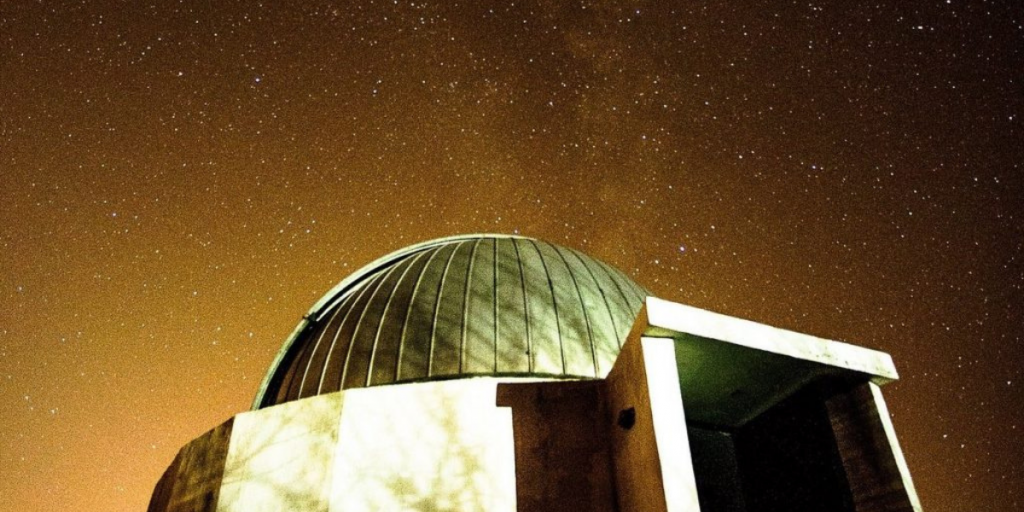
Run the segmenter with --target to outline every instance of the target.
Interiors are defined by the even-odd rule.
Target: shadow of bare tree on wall
[[[329,472],[336,444],[338,419],[342,401],[341,395],[327,395],[312,399],[299,401],[236,416],[235,432],[232,438],[217,510],[228,511],[276,511],[280,510],[309,511],[327,510]]]
[[[385,482],[392,495],[400,504],[403,511],[430,512],[458,512],[464,510],[486,510],[485,498],[481,495],[487,490],[479,488],[481,479],[472,477],[485,470],[476,458],[477,454],[466,445],[449,435],[447,441],[441,445],[442,454],[432,465],[421,468],[422,473],[419,477],[404,472],[393,476]],[[452,432],[459,427],[457,423],[451,416],[436,410],[431,419],[445,432]],[[447,398],[442,402],[451,402]],[[468,504],[470,508],[464,508]]]
[[[435,512],[481,510],[510,512],[516,510],[515,459],[510,409],[495,407],[496,379],[469,379],[360,389],[295,401],[234,417],[229,446],[221,446],[216,461],[174,472],[171,482],[160,481],[151,512],[190,510],[194,500],[169,499],[161,494],[170,487],[175,494],[192,493],[209,488],[220,491],[210,495],[214,501],[202,510],[259,512],[266,511],[344,511],[361,510]],[[203,437],[186,446],[183,451],[210,450]]]
[[[346,400],[346,412],[341,425],[331,502],[333,510],[394,510],[428,512],[479,510],[515,510],[514,454],[510,410],[495,408],[495,383],[475,380],[417,384],[350,392]]]

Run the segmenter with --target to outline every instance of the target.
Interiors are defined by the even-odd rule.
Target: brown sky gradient
[[[831,4],[760,2],[298,2],[289,7],[234,2],[11,2],[0,4],[0,470],[0,511],[142,511],[157,479],[182,444],[249,406],[263,373],[294,324],[325,291],[363,263],[415,241],[465,232],[516,232],[577,248],[624,270],[661,297],[794,330],[890,351],[903,378],[885,392],[926,511],[1021,510],[1024,433],[1022,209],[1024,145],[1024,13],[1018,2],[899,2]]]

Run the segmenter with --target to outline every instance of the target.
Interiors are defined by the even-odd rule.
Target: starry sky
[[[310,306],[339,280],[374,258],[417,241],[466,232],[518,233],[573,247],[619,267],[661,297],[740,317],[890,352],[903,378],[884,390],[925,511],[1022,510],[1024,439],[1024,250],[1024,177],[1024,8],[1018,1],[812,2],[525,1],[92,2],[5,0],[0,7],[0,488],[0,510],[143,511],[156,480],[184,443],[248,407],[264,372],[287,335]]]

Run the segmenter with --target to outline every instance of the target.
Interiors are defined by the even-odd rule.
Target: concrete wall
[[[672,340],[636,336],[627,341],[608,379],[584,381],[480,378],[356,389],[291,402],[243,414],[185,447],[155,491],[150,511],[195,510],[228,512],[295,511],[458,511],[483,510],[500,512],[560,510],[681,512],[698,510]]]
[[[584,381],[482,378],[365,388],[313,397],[242,414],[185,447],[155,491],[150,511],[195,510],[229,512],[394,510],[451,512],[477,510],[504,512],[561,510],[616,511],[698,511],[671,339],[635,338],[629,340],[608,379]]]
[[[230,420],[194,440],[180,450],[178,455],[159,481],[148,509],[151,512],[214,512],[219,498],[224,470],[224,464],[233,430],[233,420]]]
[[[258,411],[240,414],[235,417],[235,425],[226,459],[223,486],[217,508],[217,512],[327,511],[330,483],[328,479],[337,441],[339,417],[342,411],[343,397],[338,393],[304,401],[294,402]]]
[[[921,507],[902,453],[897,441],[886,406],[878,386],[871,382],[861,384],[849,391],[835,395],[826,402],[832,427],[848,480],[857,512],[921,512]]]
[[[509,512],[516,511],[515,460],[511,409],[496,406],[497,379],[484,378],[359,389],[314,397],[241,414],[185,446],[157,485],[149,508],[150,512],[190,511],[217,512],[396,510],[434,512],[474,510]]]
[[[639,330],[634,330],[625,344],[613,368],[606,379],[607,407],[615,419],[616,428],[612,429],[611,439],[619,510],[626,511],[677,512],[699,512],[696,484],[692,466],[673,343],[670,339],[641,337]]]
[[[413,511],[452,511],[481,510],[511,512],[516,510],[514,449],[511,410],[495,406],[497,379],[477,379],[390,386],[346,391],[331,476],[330,511],[408,510]]]
[[[609,418],[604,404],[603,381],[592,380],[575,382],[549,382],[500,384],[498,388],[498,405],[511,407],[515,442],[515,465],[518,512],[537,512],[555,510],[585,510],[591,512],[615,512],[616,508],[609,441]]]

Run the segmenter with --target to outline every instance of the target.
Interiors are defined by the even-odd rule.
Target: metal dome
[[[615,268],[574,250],[530,238],[488,234],[451,237],[417,244],[381,258],[343,280],[314,306],[283,346],[265,378],[254,403],[254,409],[344,389],[402,382],[484,375],[511,375],[600,379],[609,372],[647,292]]]

